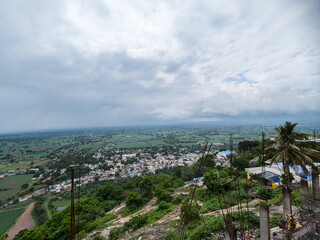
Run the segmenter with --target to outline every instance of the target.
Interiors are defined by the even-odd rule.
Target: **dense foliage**
[[[105,214],[110,210],[122,202],[127,203],[127,208],[125,211],[133,212],[137,210],[143,205],[147,203],[151,198],[159,194],[161,200],[158,209],[152,215],[137,217],[126,223],[123,229],[135,229],[148,222],[152,222],[161,217],[173,209],[174,205],[169,203],[173,200],[166,195],[172,193],[174,189],[183,185],[181,180],[169,175],[163,174],[156,175],[138,178],[134,178],[122,183],[114,183],[108,182],[100,187],[89,197],[81,201],[80,208],[80,224],[75,229],[79,229],[78,236],[83,236],[95,229],[105,226],[105,224],[117,215],[111,214]],[[44,198],[40,197],[37,202],[37,206],[36,215],[40,226],[30,231],[26,231],[20,239],[70,239],[70,207],[61,212],[55,212],[47,222],[44,215],[41,214],[45,212],[43,206]],[[74,211],[78,212],[77,204]],[[76,215],[76,224],[77,222],[77,214]]]

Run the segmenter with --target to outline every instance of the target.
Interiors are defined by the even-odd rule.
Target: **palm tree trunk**
[[[319,174],[318,167],[316,166],[312,166],[312,188],[313,196],[313,200],[319,201],[320,200],[319,191],[320,193],[319,188]]]
[[[307,211],[311,210],[310,209],[309,199],[309,195],[308,182],[302,178],[301,177],[300,186],[300,191],[301,197],[302,209],[306,210]]]
[[[260,205],[260,235],[262,240],[270,240],[270,224],[269,211],[269,207],[267,206],[268,205],[263,203],[261,204]]]
[[[282,187],[283,206],[283,215],[285,218],[286,214],[290,214],[292,213],[291,194],[291,179],[290,175],[289,164],[285,161],[283,159],[283,164],[284,172],[287,178],[286,181],[286,185],[285,183]]]

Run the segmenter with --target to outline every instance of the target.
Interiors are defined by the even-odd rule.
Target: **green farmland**
[[[92,155],[100,149],[107,146],[113,146],[118,150],[134,150],[148,148],[177,147],[190,147],[196,150],[203,145],[206,140],[214,144],[213,150],[228,149],[230,144],[229,135],[234,134],[234,149],[237,150],[237,145],[240,141],[247,140],[257,140],[261,139],[261,132],[264,131],[267,137],[275,134],[274,126],[215,126],[214,124],[202,125],[166,126],[109,128],[91,129],[60,131],[14,135],[0,135],[0,172],[5,172],[9,170],[16,170],[28,167],[41,167],[46,166],[51,163],[60,158],[74,154]],[[312,133],[314,129],[306,127],[300,127],[297,131],[308,133]]]
[[[21,186],[26,183],[27,183],[31,180],[33,175],[31,174],[28,174],[24,175],[17,175],[4,177],[3,179],[0,179],[0,190],[1,188],[0,195],[0,201],[4,201],[8,199],[10,197],[14,196],[21,190]]]
[[[1,236],[6,232],[8,231],[11,226],[13,226],[18,217],[22,214],[25,208],[17,208],[19,209],[15,209],[8,211],[0,212],[0,236]]]

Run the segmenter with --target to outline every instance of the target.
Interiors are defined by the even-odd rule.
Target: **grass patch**
[[[144,206],[142,206],[134,210],[131,210],[127,209],[127,208],[122,211],[121,214],[122,217],[126,217],[127,216],[135,213],[142,209]]]
[[[163,209],[161,209],[157,208],[157,209],[150,212],[145,215],[148,217],[148,223],[154,224],[152,223],[154,223],[163,217],[167,214],[171,212],[176,206],[176,205],[168,203],[167,208]]]
[[[0,171],[4,171],[5,173],[5,171],[16,170],[18,168],[24,167],[25,166],[30,165],[31,161],[23,161],[25,162],[21,162],[12,164],[4,165],[0,165]]]
[[[29,206],[28,205],[32,202],[28,200],[28,201],[23,202],[14,204],[12,205],[10,205],[4,208],[0,209],[0,212],[5,210],[17,208]]]
[[[94,230],[98,230],[108,226],[107,222],[108,222],[118,217],[114,214],[108,214],[103,217],[95,221],[89,223],[85,225],[84,229],[79,233],[80,238],[82,238],[88,233]]]
[[[27,174],[25,175],[20,175],[8,176],[1,179],[0,180],[0,189],[2,189],[2,191],[0,191],[0,200],[3,201],[7,200],[9,197],[13,197],[14,196],[20,191],[21,191],[21,186],[26,183],[27,183],[32,179],[33,175],[31,174]]]
[[[25,208],[20,208],[22,209],[16,209],[9,211],[0,213],[0,223],[1,221],[0,228],[0,236],[1,236],[10,229],[10,228],[15,222],[19,216],[23,213]]]
[[[58,200],[53,199],[52,202],[52,206],[53,204],[55,211],[57,207],[68,206],[70,205],[70,199],[56,199]],[[76,203],[77,205],[77,201],[75,201]]]

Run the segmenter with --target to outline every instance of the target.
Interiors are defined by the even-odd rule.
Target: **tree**
[[[233,177],[231,176],[228,168],[224,168],[223,170],[213,169],[209,171],[204,174],[204,184],[207,188],[210,191],[214,193],[223,191],[227,191],[231,189],[232,187],[232,183]]]
[[[128,196],[125,201],[127,207],[130,211],[134,211],[135,210],[139,207],[142,206],[143,202],[143,200],[139,195],[139,193],[135,192],[130,192]]]
[[[271,147],[266,150],[267,154],[272,154],[272,159],[271,163],[277,163],[281,162],[284,171],[283,178],[282,192],[283,198],[283,215],[290,214],[292,211],[291,200],[292,182],[292,178],[290,172],[290,166],[299,165],[305,170],[307,165],[313,165],[313,160],[311,159],[317,156],[314,151],[308,150],[303,151],[297,146],[295,141],[300,138],[301,135],[294,131],[298,123],[285,122],[285,124],[275,128],[279,136],[275,144]]]
[[[192,168],[190,167],[182,167],[180,172],[181,178],[184,181],[192,180],[194,177],[194,172]]]
[[[138,187],[141,189],[142,197],[145,197],[149,199],[152,198],[154,189],[155,187],[153,182],[151,178],[152,177],[145,177],[139,182]]]
[[[120,187],[116,186],[111,183],[106,183],[105,185],[101,186],[98,190],[96,194],[97,197],[101,197],[104,200],[110,200],[121,201],[123,198],[123,189]]]
[[[22,185],[21,188],[22,189],[27,189],[29,185],[27,184],[29,183],[26,183]]]
[[[245,140],[247,141],[240,141],[238,144],[238,148],[241,152],[246,151],[250,151],[256,147],[258,147],[260,143],[259,141],[249,141]]]
[[[246,167],[247,168],[250,167],[249,161],[253,158],[253,154],[249,153],[242,153],[235,157],[233,158],[232,165],[234,167],[238,170],[240,171],[244,171]]]

